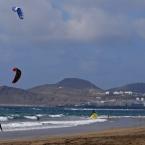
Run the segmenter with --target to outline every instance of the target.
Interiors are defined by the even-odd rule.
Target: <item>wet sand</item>
[[[1,140],[0,145],[145,145],[145,127],[141,127],[143,128],[133,128],[117,129],[113,129],[111,130],[94,133],[88,133],[82,134],[70,135],[58,137],[47,137],[43,139],[34,139],[20,140],[16,140],[2,141]]]

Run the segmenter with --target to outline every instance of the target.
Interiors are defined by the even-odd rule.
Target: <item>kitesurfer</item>
[[[98,116],[96,112],[93,110],[90,116],[90,119],[97,119],[97,115]]]

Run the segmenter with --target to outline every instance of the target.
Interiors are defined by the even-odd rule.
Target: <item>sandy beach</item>
[[[0,145],[123,145],[141,145],[145,144],[145,118],[121,117],[118,118],[110,118],[109,120],[102,122],[96,122],[89,124],[75,126],[71,127],[53,128],[40,129],[20,130],[14,130],[9,131],[4,128],[3,132],[0,132]]]
[[[0,132],[0,145],[145,145],[145,119],[141,119],[121,118],[119,119],[111,120],[107,122],[97,123],[92,124],[73,127],[46,129],[30,130],[24,131],[20,131]]]
[[[90,133],[78,134],[69,135],[52,137],[48,137],[37,139],[36,138],[32,139],[14,140],[2,141],[1,140],[0,145],[145,145],[145,127],[140,127],[142,128],[129,128],[119,129],[115,129],[104,131],[99,132],[95,133],[95,132]]]

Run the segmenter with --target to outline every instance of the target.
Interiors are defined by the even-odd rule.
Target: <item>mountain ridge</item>
[[[137,83],[133,83],[129,84],[114,88],[109,89],[107,90],[111,92],[118,91],[130,91],[138,93],[145,93],[145,83],[141,82],[135,82]]]
[[[92,104],[98,101],[104,100],[106,101],[110,99],[112,100],[115,96],[110,96],[105,94],[106,91],[108,91],[108,90],[104,90],[98,87],[92,83],[88,81],[76,78],[66,78],[54,84],[48,84],[32,87],[34,88],[27,89],[15,88],[7,86],[0,86],[0,105],[4,104],[11,105],[28,105],[49,106],[53,106],[74,105],[87,104],[91,103]],[[110,92],[117,91],[135,91],[141,93],[145,93],[145,83],[131,83],[133,84],[123,85],[125,86],[109,89]],[[136,96],[129,96],[130,98],[134,98],[134,100]],[[118,98],[123,99],[123,95]],[[121,102],[118,99],[119,103]]]

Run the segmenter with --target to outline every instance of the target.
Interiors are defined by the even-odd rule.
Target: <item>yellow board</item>
[[[90,117],[90,119],[97,119],[97,114],[96,113],[92,113]]]

